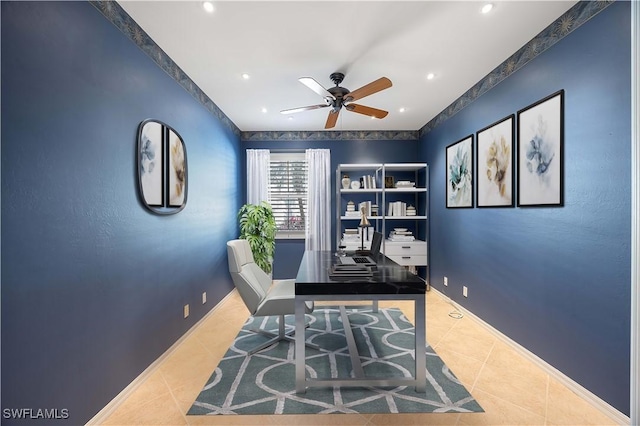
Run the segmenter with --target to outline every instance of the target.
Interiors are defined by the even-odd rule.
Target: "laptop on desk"
[[[379,254],[383,236],[380,232],[374,232],[372,240],[371,247],[370,251],[366,254],[357,254],[352,256],[340,257],[338,262],[343,265],[354,265],[375,266],[378,255]]]

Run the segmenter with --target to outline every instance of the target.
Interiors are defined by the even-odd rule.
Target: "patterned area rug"
[[[294,344],[285,340],[251,356],[246,357],[246,351],[265,341],[266,337],[253,333],[248,329],[259,327],[277,331],[277,316],[248,320],[188,412],[189,415],[250,414],[398,413],[455,412],[483,412],[482,408],[430,347],[426,348],[427,389],[425,393],[416,393],[414,387],[404,386],[372,388],[331,388],[308,388],[305,394],[295,394]],[[380,309],[378,313],[373,313],[370,306],[354,306],[347,309],[363,368],[368,377],[385,376],[409,377],[414,375],[414,328],[398,308]],[[306,317],[310,324],[306,331],[306,340],[320,346],[322,350],[306,349],[308,378],[348,377],[351,373],[351,364],[339,309],[335,307],[316,307],[315,311]],[[287,316],[287,328],[293,327],[293,316]]]

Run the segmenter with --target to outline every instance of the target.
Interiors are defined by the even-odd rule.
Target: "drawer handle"
[[[410,246],[403,246],[400,248],[405,249],[409,249],[412,247]]]
[[[403,259],[411,259],[411,256],[402,256]]]

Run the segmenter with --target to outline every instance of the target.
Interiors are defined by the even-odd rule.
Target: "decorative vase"
[[[348,175],[345,174],[342,179],[341,181],[343,189],[349,189],[351,181]]]

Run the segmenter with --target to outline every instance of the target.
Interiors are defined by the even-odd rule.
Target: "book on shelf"
[[[389,241],[404,241],[402,242],[410,241],[414,241],[415,239],[413,235],[412,231],[407,230],[404,228],[397,228],[393,230],[392,230],[389,235]]]
[[[361,184],[361,188],[366,189],[376,189],[376,180],[374,176],[370,175],[364,175],[360,178]]]
[[[400,189],[403,188],[415,188],[415,182],[407,181],[400,181],[396,182],[396,188]]]
[[[372,202],[370,201],[367,201],[359,203],[358,213],[359,215],[361,211],[364,206],[366,216],[371,216],[371,208]]]
[[[389,241],[402,242],[404,242],[415,241],[415,237],[411,235],[412,236],[406,235],[390,235],[389,237]]]
[[[401,201],[397,201],[395,202],[390,202],[388,206],[387,216],[406,216],[406,203]]]
[[[360,228],[352,229],[346,229],[342,235],[342,241],[347,242],[356,242],[360,243],[363,239],[366,242],[371,240],[375,231],[373,227],[366,228],[362,228],[362,232]]]

